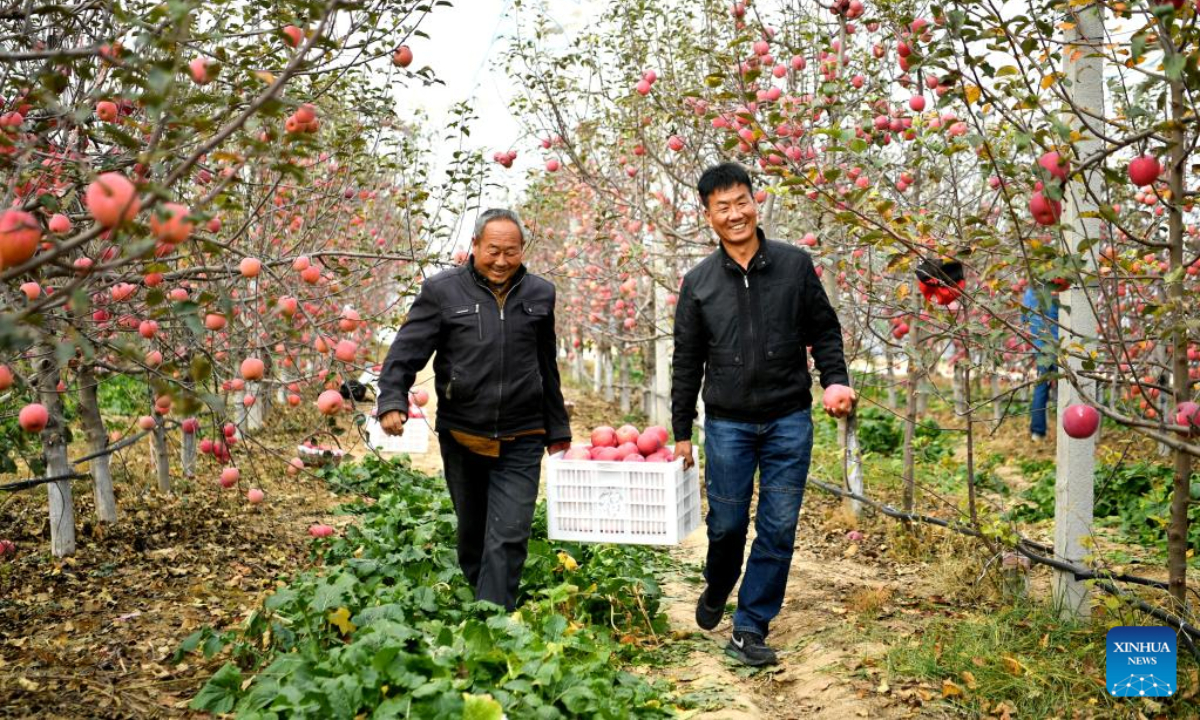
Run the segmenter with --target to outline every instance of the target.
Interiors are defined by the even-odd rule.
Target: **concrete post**
[[[1103,55],[1100,49],[1104,39],[1104,25],[1099,5],[1091,4],[1077,9],[1064,31],[1065,72],[1071,83],[1069,91],[1075,106],[1092,114],[1092,119],[1082,122],[1072,107],[1063,108],[1063,121],[1083,135],[1074,147],[1078,158],[1093,156],[1103,149],[1102,141],[1089,130],[1089,125],[1104,117]],[[1057,421],[1057,461],[1054,547],[1057,558],[1081,565],[1088,551],[1084,543],[1092,531],[1093,509],[1093,491],[1096,439],[1072,439],[1067,434]],[[1086,263],[1091,254],[1078,248],[1082,240],[1099,238],[1101,220],[1096,215],[1096,197],[1103,197],[1104,181],[1100,168],[1095,166],[1083,172],[1083,183],[1074,178],[1065,188],[1064,239],[1071,253]],[[1087,296],[1098,289],[1074,285],[1060,295],[1061,359],[1070,353],[1069,366],[1074,374],[1083,370],[1080,349],[1094,345],[1098,323]],[[1053,596],[1060,615],[1067,618],[1086,617],[1090,612],[1087,586],[1070,573],[1055,571]],[[1076,376],[1076,383],[1059,382],[1058,406],[1067,407],[1095,394],[1095,383]]]

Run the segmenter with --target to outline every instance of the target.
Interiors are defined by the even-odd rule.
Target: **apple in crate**
[[[642,436],[649,435],[657,436],[661,446],[665,446],[669,438],[669,432],[664,426],[649,426],[642,434]]]
[[[591,460],[591,453],[589,448],[581,446],[576,447],[572,447],[566,451],[563,457],[564,460]]]
[[[616,432],[611,426],[601,426],[594,429],[591,435],[591,441],[593,448],[602,447],[614,447],[618,444],[616,441]]]
[[[623,460],[628,456],[632,454],[638,454],[638,449],[635,442],[624,442],[616,448],[618,460]]]
[[[645,462],[646,458],[640,454],[635,452],[628,455],[623,458],[623,462]]]
[[[656,452],[662,447],[664,442],[656,432],[652,432],[653,428],[648,428],[645,432],[641,433],[636,442],[636,446],[641,455],[648,456]]]
[[[629,443],[636,444],[640,434],[635,426],[627,424],[616,430],[615,434],[616,442],[618,446]]]
[[[620,461],[622,457],[616,447],[606,446],[594,447],[591,452],[591,459],[599,461]]]

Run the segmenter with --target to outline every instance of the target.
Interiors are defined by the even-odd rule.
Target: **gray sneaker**
[[[763,636],[753,632],[735,630],[728,645],[725,650],[726,654],[745,665],[757,667],[761,666],[778,664],[778,658],[775,651],[765,643]]]

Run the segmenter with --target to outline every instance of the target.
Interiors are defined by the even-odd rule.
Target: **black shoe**
[[[721,621],[723,617],[725,604],[723,601],[715,607],[708,606],[708,598],[709,588],[707,587],[700,595],[696,606],[695,617],[697,625],[703,629],[708,630],[714,629]]]
[[[726,654],[744,664],[753,667],[778,664],[778,659],[774,650],[765,644],[764,638],[757,633],[745,631],[734,631],[730,642],[726,649]]]

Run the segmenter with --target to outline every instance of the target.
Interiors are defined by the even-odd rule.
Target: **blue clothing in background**
[[[1032,343],[1037,355],[1036,361],[1039,378],[1043,378],[1057,369],[1052,355],[1057,346],[1059,305],[1055,296],[1046,291],[1040,294],[1030,287],[1025,290],[1022,303],[1025,309],[1023,316],[1032,337]],[[1042,380],[1035,386],[1031,407],[1030,431],[1032,435],[1044,437],[1048,432],[1047,412],[1051,387],[1051,380]],[[1049,308],[1043,308],[1040,301],[1049,299]]]

